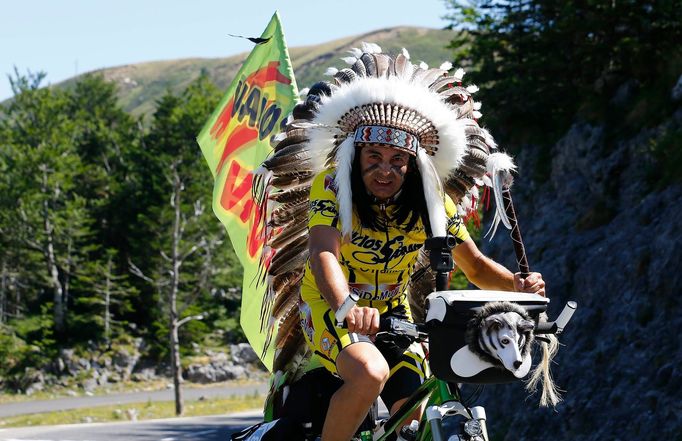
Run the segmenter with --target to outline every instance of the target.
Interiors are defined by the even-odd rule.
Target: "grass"
[[[73,391],[78,394],[74,396],[84,396],[89,395],[76,385],[66,386],[53,386],[49,390],[36,392],[29,396],[22,393],[0,393],[0,404],[46,400],[69,397],[73,396]],[[91,394],[95,396],[108,395],[120,393],[163,390],[167,389],[172,380],[168,378],[159,378],[161,379],[143,382],[135,382],[131,381],[119,383],[111,383],[105,387],[96,388]],[[228,382],[206,384],[206,385],[187,382],[183,382],[183,388],[206,388],[219,386],[222,384],[239,385],[256,383],[253,380],[231,380]],[[267,381],[267,376],[264,374],[262,381]]]
[[[134,419],[145,420],[176,417],[174,402],[153,402],[146,402],[123,405],[113,405],[36,414],[22,415],[0,419],[0,427],[17,427],[83,423],[125,421]],[[190,401],[185,401],[184,412],[183,416],[189,417],[196,416],[215,415],[262,408],[264,399],[262,395],[255,393],[246,396]]]

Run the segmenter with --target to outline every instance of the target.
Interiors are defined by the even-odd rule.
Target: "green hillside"
[[[134,115],[150,114],[155,108],[155,104],[168,89],[177,95],[181,92],[205,70],[220,89],[226,89],[248,54],[243,53],[232,57],[212,59],[197,58],[167,61],[150,62],[103,69],[99,71],[107,79],[117,84],[120,102],[124,109]],[[445,48],[453,37],[453,31],[410,27],[400,27],[379,30],[358,36],[348,37],[316,45],[289,48],[299,88],[307,87],[322,78],[325,70],[330,66],[341,67],[345,64],[339,58],[346,55],[346,51],[365,41],[379,44],[386,53],[395,53],[403,47],[409,47],[413,60],[433,64],[437,64],[450,59],[452,53]],[[72,84],[78,77],[66,81],[64,85]]]

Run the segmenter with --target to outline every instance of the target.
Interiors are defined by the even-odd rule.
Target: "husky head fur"
[[[508,370],[517,376],[524,376],[527,372],[518,372],[525,360],[529,359],[532,343],[534,338],[533,331],[535,325],[525,310],[516,304],[508,302],[489,302],[482,309],[469,323],[467,327],[466,341],[471,351],[484,360],[497,365],[501,364]]]

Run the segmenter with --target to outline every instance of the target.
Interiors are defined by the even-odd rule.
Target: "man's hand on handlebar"
[[[517,292],[521,292],[538,294],[544,297],[545,295],[545,283],[543,279],[541,274],[536,272],[532,272],[525,278],[521,277],[521,273],[518,272],[514,274],[514,290]]]
[[[356,305],[350,309],[345,319],[347,326],[349,332],[353,332],[365,335],[375,335],[379,330],[379,321],[380,315],[378,309],[370,307],[360,307]]]

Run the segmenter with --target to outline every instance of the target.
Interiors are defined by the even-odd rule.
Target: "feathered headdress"
[[[275,369],[283,369],[295,359],[294,345],[303,345],[298,322],[296,285],[300,280],[307,255],[307,214],[310,184],[314,176],[327,167],[336,166],[335,180],[342,233],[348,236],[351,232],[352,202],[350,178],[356,145],[383,144],[414,154],[421,175],[433,235],[445,235],[447,221],[444,208],[444,193],[448,194],[458,206],[461,216],[476,215],[480,187],[509,184],[514,166],[511,158],[500,152],[490,134],[477,124],[481,106],[471,98],[477,86],[462,87],[463,69],[450,73],[452,66],[449,62],[432,69],[423,63],[413,64],[406,50],[394,57],[383,54],[377,45],[363,43],[362,48],[351,50],[350,56],[343,59],[349,66],[342,69],[331,68],[326,71],[331,80],[318,82],[301,94],[302,101],[294,108],[284,133],[275,138],[274,151],[258,172],[258,186],[266,223],[263,268],[270,288],[263,307],[263,323],[280,323],[276,342]],[[423,308],[423,298],[432,291],[421,277],[427,270],[413,273],[410,290],[412,312],[417,320]],[[422,256],[415,269],[427,267]],[[501,191],[493,191],[494,196],[501,195]],[[498,200],[498,211],[503,204]]]

